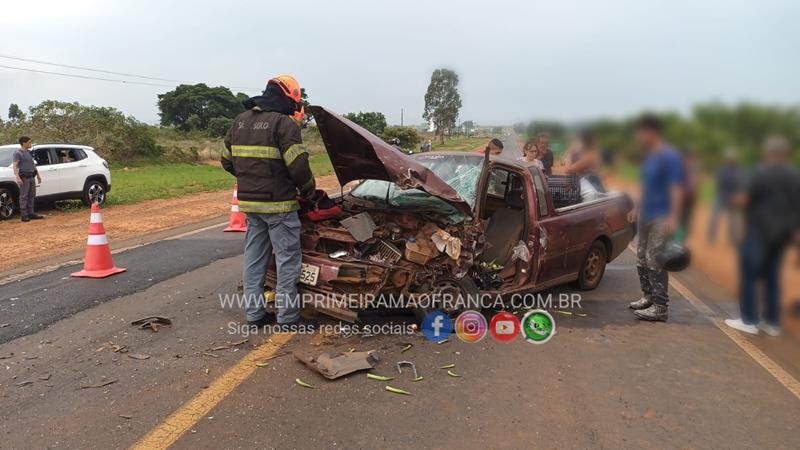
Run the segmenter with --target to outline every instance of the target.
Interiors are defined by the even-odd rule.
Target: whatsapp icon
[[[527,312],[523,317],[521,324],[521,333],[527,342],[535,344],[543,344],[550,340],[556,331],[556,325],[552,315],[544,310],[538,309]]]

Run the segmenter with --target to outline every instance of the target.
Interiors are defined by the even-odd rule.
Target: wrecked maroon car
[[[573,281],[582,290],[594,289],[603,279],[606,264],[623,252],[635,233],[626,217],[633,204],[625,193],[604,193],[589,201],[565,194],[560,183],[557,196],[550,191],[548,178],[536,167],[524,162],[466,152],[426,153],[413,156],[405,155],[364,129],[325,108],[310,106],[340,185],[361,181],[353,188],[333,200],[342,211],[338,218],[318,221],[302,220],[303,265],[299,292],[324,301],[315,301],[315,309],[348,322],[358,320],[358,311],[372,307],[373,300],[390,296],[423,314],[432,307],[418,308],[420,296],[435,294],[457,296],[500,295],[534,292]],[[275,287],[274,270],[270,270],[266,286]]]

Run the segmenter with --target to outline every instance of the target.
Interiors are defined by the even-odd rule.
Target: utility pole
[[[401,122],[400,126],[402,127],[404,124],[404,111],[402,107],[401,110]]]

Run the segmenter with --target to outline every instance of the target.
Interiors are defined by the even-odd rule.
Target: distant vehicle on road
[[[36,144],[31,150],[35,162],[43,181],[37,189],[36,202],[43,202],[70,199],[79,199],[87,206],[96,202],[103,205],[111,188],[111,178],[108,163],[95,152],[93,148],[87,146],[64,144]],[[12,154],[19,149],[19,145],[0,146],[0,220],[10,219],[19,209],[18,200],[19,192],[12,166]]]

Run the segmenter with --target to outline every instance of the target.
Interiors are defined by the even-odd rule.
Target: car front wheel
[[[12,217],[16,212],[17,207],[14,195],[12,191],[6,188],[0,188],[0,220],[6,220]]]
[[[90,180],[85,183],[82,197],[82,201],[85,206],[89,206],[95,203],[102,205],[105,203],[107,190],[105,183],[97,180]]]

